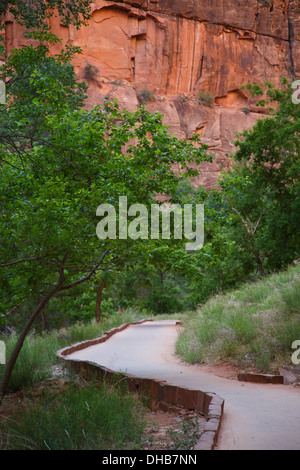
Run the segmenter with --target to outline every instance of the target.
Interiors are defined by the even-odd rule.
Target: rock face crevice
[[[290,0],[127,0],[115,2],[110,0],[95,0],[92,6],[92,16],[87,26],[80,29],[64,26],[58,18],[52,18],[50,22],[53,32],[63,39],[63,43],[81,46],[83,53],[74,60],[74,66],[79,79],[85,79],[86,67],[92,65],[98,72],[94,80],[90,80],[87,106],[101,103],[106,97],[117,98],[120,104],[132,111],[139,106],[141,93],[147,98],[147,106],[164,114],[165,122],[178,137],[190,138],[193,132],[199,133],[203,140],[216,155],[215,163],[204,165],[201,175],[194,182],[213,188],[219,172],[230,165],[229,155],[234,149],[232,143],[236,133],[250,126],[261,116],[246,93],[239,88],[248,83],[269,81],[278,87],[283,76],[291,80],[300,79],[300,1]],[[8,13],[5,33],[8,51],[26,44],[22,29]],[[210,94],[214,105],[199,100],[199,94]]]

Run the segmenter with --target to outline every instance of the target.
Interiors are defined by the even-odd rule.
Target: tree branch
[[[69,254],[70,253],[66,252],[61,262],[58,285],[61,286],[65,280],[64,273],[65,265],[67,258]]]
[[[18,260],[5,263],[1,264],[0,263],[0,267],[6,267],[22,263],[32,261],[43,261],[39,258],[28,258],[26,259]]]
[[[63,286],[59,289],[60,291],[69,289],[81,284],[82,283],[87,281],[88,280],[95,274],[99,267],[102,263],[103,260],[110,250],[108,248],[102,255],[100,259],[100,260],[88,274],[82,278],[67,285]]]

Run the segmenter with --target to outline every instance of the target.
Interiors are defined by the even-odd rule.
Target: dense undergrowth
[[[141,320],[147,313],[129,308],[122,312],[104,316],[100,325],[94,321],[77,323],[67,328],[42,334],[32,332],[26,339],[9,384],[9,391],[8,400],[17,393],[21,393],[21,405],[14,414],[0,418],[0,449],[137,449],[142,447],[143,432],[146,425],[144,418],[145,409],[140,401],[121,387],[104,383],[87,384],[69,376],[63,387],[53,386],[53,370],[57,364],[56,351],[67,345],[100,336],[105,331],[123,323]],[[212,298],[196,311],[187,312],[176,317],[182,319],[183,329],[176,346],[176,353],[188,362],[213,363],[229,361],[244,369],[251,368],[267,372],[275,371],[279,364],[290,364],[291,346],[294,340],[300,337],[300,263],[287,270],[252,283],[245,284],[238,289]],[[8,337],[2,336],[6,343],[8,356],[13,348],[18,336],[12,331]],[[172,316],[163,315],[155,318],[167,318]],[[1,365],[0,380],[4,369]],[[36,398],[35,390],[41,389]]]
[[[66,345],[100,336],[105,331],[127,321],[136,321],[142,317],[142,313],[130,309],[121,316],[117,313],[104,319],[100,325],[94,321],[87,323],[79,322],[68,328],[43,334],[32,332],[27,336],[10,380],[7,401],[4,401],[2,410],[5,410],[12,397],[18,397],[16,410],[8,415],[0,413],[0,449],[49,449],[54,450],[135,449],[140,447],[145,423],[143,417],[145,411],[141,402],[121,387],[105,383],[88,384],[64,373],[63,387],[58,387],[52,382],[54,369],[57,364],[56,351]],[[17,334],[13,331],[8,337],[2,336],[6,344],[8,358],[17,340]],[[0,379],[5,369],[0,366]],[[36,391],[41,388],[36,397]]]
[[[134,396],[123,391],[118,387],[110,386],[106,384],[89,384],[71,382],[62,389],[48,386],[42,392],[37,399],[28,396],[23,399],[23,404],[27,403],[27,406],[20,407],[17,412],[7,419],[1,415],[0,424],[0,449],[28,450],[78,450],[135,449],[140,448],[143,430],[145,426],[143,405]]]
[[[77,322],[66,328],[39,334],[32,330],[30,334],[26,337],[21,351],[15,366],[9,383],[8,392],[13,392],[30,387],[44,379],[52,376],[52,367],[57,363],[56,352],[63,347],[82,341],[95,338],[100,336],[106,331],[123,323],[137,321],[145,318],[145,312],[141,312],[133,309],[128,309],[122,313],[118,312],[108,316],[103,316],[103,320],[100,324],[93,320],[89,322]],[[13,329],[8,336],[0,335],[0,338],[5,342],[7,359],[9,358],[14,348],[18,338],[18,335]],[[4,366],[0,366],[0,383],[4,372]]]
[[[267,112],[252,127],[237,134],[231,169],[220,175],[217,189],[209,190],[191,185],[191,178],[199,175],[200,162],[212,162],[214,157],[197,133],[186,139],[177,139],[163,123],[163,114],[150,112],[144,105],[154,97],[147,88],[139,92],[140,107],[130,113],[109,96],[90,110],[86,104],[88,84],[78,80],[72,63],[74,56],[82,52],[79,46],[63,45],[61,39],[48,30],[50,12],[45,7],[46,2],[55,4],[66,23],[80,28],[88,17],[89,0],[65,3],[60,0],[27,2],[20,0],[6,0],[0,10],[0,19],[9,11],[24,28],[26,46],[10,49],[0,40],[0,55],[6,59],[0,67],[1,100],[0,105],[0,338],[5,344],[8,362],[7,369],[0,363],[0,395],[29,393],[41,384],[45,388],[38,401],[29,400],[20,415],[0,422],[0,448],[66,449],[113,448],[135,448],[140,445],[139,407],[131,397],[119,390],[108,391],[105,384],[99,389],[92,386],[67,385],[57,395],[49,388],[58,349],[73,343],[98,336],[114,326],[163,313],[180,315],[184,328],[176,346],[178,355],[190,362],[232,361],[241,367],[272,371],[281,363],[290,363],[291,344],[300,337],[299,312],[300,299],[299,264],[284,271],[299,256],[300,222],[300,108],[293,83],[283,77],[277,90],[272,83],[244,85],[245,93]],[[119,198],[126,196],[128,209],[140,202],[148,215],[158,194],[168,194],[170,207],[205,205],[205,243],[200,242],[200,230],[192,231],[195,243],[188,249],[177,224],[174,211],[160,211],[171,218],[158,223],[161,238],[145,223],[145,214],[135,220],[132,211],[123,228]],[[208,89],[198,93],[199,107],[214,104]],[[83,74],[89,83],[98,72],[88,63]],[[188,225],[194,230],[202,218],[192,213]],[[184,220],[184,234],[190,242],[191,236]],[[114,216],[103,218],[108,208],[112,208]],[[105,424],[108,419],[114,422],[113,428]]]
[[[128,392],[123,382],[116,377],[114,383],[98,382],[89,383],[58,366],[56,355],[58,349],[76,342],[101,336],[103,332],[124,323],[138,321],[145,318],[145,312],[128,309],[121,314],[117,311],[114,315],[104,316],[100,326],[95,320],[87,323],[79,322],[67,328],[42,334],[33,331],[27,336],[10,380],[8,392],[0,407],[0,450],[106,450],[139,449],[143,448],[147,423],[145,416],[147,411],[147,397],[138,398],[133,394]],[[2,335],[1,338],[5,340],[8,358],[17,340],[17,335],[13,330],[9,336]],[[184,445],[185,434],[176,431],[173,445]],[[0,380],[5,367],[0,366]]]
[[[238,289],[210,299],[192,317],[184,322],[184,330],[177,343],[177,353],[188,362],[210,362],[230,361],[244,368],[252,367],[267,372],[275,371],[278,365],[287,364],[291,366],[292,342],[300,338],[300,265],[298,264],[287,270],[253,283],[247,283]]]

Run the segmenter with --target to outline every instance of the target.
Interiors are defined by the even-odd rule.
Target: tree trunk
[[[43,310],[53,296],[58,292],[62,290],[70,289],[87,281],[94,275],[105,257],[110,250],[106,250],[102,255],[99,261],[87,275],[68,285],[64,285],[65,280],[64,273],[65,263],[68,256],[68,251],[64,256],[61,262],[58,282],[48,294],[41,298],[40,302],[26,323],[18,339],[6,368],[0,388],[0,403],[6,392],[9,381],[16,362],[23,345],[25,339],[32,325],[38,316]]]
[[[25,339],[33,323],[40,313],[45,307],[49,301],[59,290],[61,286],[57,285],[45,296],[43,297],[38,305],[28,320],[23,329],[18,339],[15,347],[12,353],[4,374],[0,389],[0,400],[2,399],[6,392],[9,381],[14,367],[22,347]]]
[[[101,308],[102,296],[102,292],[106,284],[106,281],[103,281],[98,288],[97,294],[96,309],[96,322],[99,323],[100,323],[101,319]]]
[[[47,323],[46,317],[44,311],[44,309],[41,313],[42,322],[42,326],[43,332],[45,329],[46,331],[48,326]]]
[[[258,267],[259,272],[262,278],[266,277],[265,276],[265,273],[263,268],[263,264],[259,255],[257,255],[256,260]]]

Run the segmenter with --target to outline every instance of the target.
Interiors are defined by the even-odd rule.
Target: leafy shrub
[[[242,108],[244,109],[243,110],[244,114],[248,115],[250,112],[250,108],[246,106]]]
[[[204,91],[199,91],[197,95],[198,102],[203,105],[208,107],[212,107],[214,102],[214,97],[211,93]]]
[[[143,105],[150,101],[154,101],[155,97],[155,96],[154,92],[148,89],[143,89],[142,91],[138,92],[137,97],[140,103],[141,104]]]
[[[147,300],[145,303],[145,307],[153,312],[155,314],[170,313],[180,312],[184,310],[184,305],[177,296],[178,292],[174,287],[170,289],[170,285],[167,289],[163,285],[155,288],[151,291]]]
[[[87,64],[84,69],[84,78],[88,81],[90,81],[95,80],[99,73],[99,71],[97,67],[93,65],[89,64]]]

